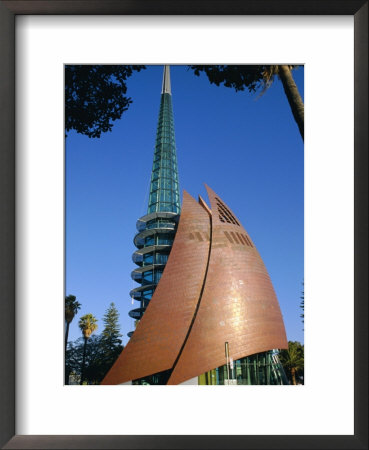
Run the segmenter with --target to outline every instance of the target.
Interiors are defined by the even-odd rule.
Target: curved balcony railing
[[[148,228],[147,223],[154,220],[159,219],[168,219],[173,220],[178,223],[179,214],[171,212],[154,212],[141,217],[136,223],[136,227],[139,232],[144,230]]]
[[[141,285],[131,290],[130,297],[133,299],[141,302],[141,307],[134,309],[129,312],[129,316],[139,322],[145,311],[148,303],[159,281],[167,261],[170,250],[173,244],[179,217],[179,214],[172,212],[154,212],[142,217],[137,221],[136,227],[138,231],[134,238],[134,243],[137,249],[132,256],[132,260],[138,267],[132,271],[131,275],[132,279]],[[129,338],[135,333],[131,331],[127,334]],[[151,237],[152,235],[153,239],[145,239]],[[151,271],[152,275],[147,273]]]
[[[144,292],[147,291],[154,289],[156,287],[157,283],[148,283],[150,284],[143,285],[133,289],[130,292],[130,297],[132,297],[135,299],[141,299],[143,295]]]
[[[165,262],[161,264],[152,264],[140,267],[138,267],[131,272],[131,277],[134,281],[139,282],[143,279],[144,273],[148,271],[157,270],[162,271],[165,266]]]
[[[135,246],[139,249],[144,247],[145,245],[145,239],[149,237],[153,237],[155,239],[157,235],[159,240],[160,239],[160,235],[167,234],[174,237],[175,231],[175,224],[173,223],[173,227],[172,228],[166,227],[168,228],[159,228],[145,229],[145,230],[141,232],[136,234],[133,241]],[[161,245],[160,243],[158,244],[153,244],[156,245]]]
[[[134,319],[141,319],[142,316],[146,308],[137,308],[130,311],[129,312],[129,316]]]
[[[166,245],[154,245],[146,247],[144,247],[135,251],[132,256],[132,259],[134,263],[140,266],[142,266],[144,255],[149,253],[153,253],[154,251],[158,252],[159,251],[168,250],[171,248],[172,244],[168,244]]]

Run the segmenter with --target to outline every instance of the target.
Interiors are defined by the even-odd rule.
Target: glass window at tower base
[[[207,372],[183,384],[212,385],[288,385],[289,383],[284,371],[283,367],[279,360],[277,351],[273,350],[271,351],[251,355],[233,362],[233,369],[230,363],[227,371],[227,365],[224,365]],[[132,381],[132,385],[166,385],[171,375],[172,370],[168,370],[154,374]]]
[[[227,365],[222,366],[205,373],[198,377],[198,384],[203,385],[287,385],[289,384],[282,365],[279,360],[277,352],[269,351],[268,352],[260,353],[243,358],[233,362],[233,369],[229,363],[227,370]]]
[[[166,385],[172,371],[171,370],[167,370],[154,374],[135,380],[132,381],[132,385]]]

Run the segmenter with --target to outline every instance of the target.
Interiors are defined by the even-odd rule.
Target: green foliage
[[[119,320],[119,314],[113,302],[111,303],[103,318],[105,326],[103,332],[99,335],[92,335],[88,338],[84,337],[80,338],[73,342],[69,342],[66,352],[65,368],[66,372],[66,380],[72,372],[78,379],[83,378],[83,384],[99,384],[116,360],[123,349],[120,331]],[[91,324],[91,317],[96,320],[91,313],[81,318],[80,323],[86,324]]]
[[[210,82],[218,86],[222,84],[226,87],[234,88],[237,91],[244,91],[246,87],[249,92],[254,92],[263,87],[264,79],[263,74],[265,70],[266,66],[260,65],[190,65],[189,67],[194,70],[195,75],[199,76],[201,72],[205,72]]]
[[[66,325],[65,330],[65,352],[67,349],[67,345],[69,332],[69,328],[70,324],[77,313],[81,307],[80,303],[76,301],[76,297],[74,295],[70,295],[66,297],[65,298],[65,321]],[[67,383],[67,378],[66,380],[66,385]]]
[[[102,333],[101,348],[101,353],[103,357],[102,371],[106,374],[118,357],[123,349],[120,330],[119,319],[119,314],[116,308],[114,303],[111,303],[103,318],[105,326]]]
[[[258,91],[258,90],[264,92],[272,83],[274,78],[279,75],[279,66],[273,65],[190,65],[189,67],[193,70],[195,75],[199,76],[201,72],[205,72],[211,84],[218,86],[222,84],[226,87],[232,88],[236,91],[243,91],[246,89],[251,93]],[[290,70],[299,66],[289,66]]]
[[[98,327],[97,323],[97,319],[91,314],[87,314],[83,316],[82,316],[79,321],[79,327],[81,330],[85,339],[88,339],[91,335]]]
[[[81,367],[81,375],[80,384],[82,384],[85,379],[86,356],[87,348],[87,343],[90,337],[94,331],[98,328],[97,323],[97,319],[91,314],[86,314],[80,318],[79,326],[82,332],[84,338],[83,357]]]
[[[76,298],[74,295],[70,295],[66,297],[65,298],[65,322],[70,323],[81,307],[81,305],[77,300],[76,302]]]
[[[120,332],[119,318],[119,314],[117,309],[112,301],[110,305],[103,318],[103,321],[105,325],[104,329],[102,333],[103,339],[108,349],[114,349],[118,346],[121,346],[122,342],[123,341],[119,338],[123,336]]]
[[[131,98],[126,96],[127,89],[126,80],[132,75],[134,71],[140,71],[147,67],[140,65],[65,65],[65,126],[66,132],[74,130],[91,138],[100,137],[101,133],[111,131],[114,121],[120,118],[132,102]]]
[[[104,375],[101,368],[101,336],[97,335],[93,335],[89,340],[88,344],[86,347],[84,373],[84,381],[87,381],[87,384],[98,384]],[[66,354],[65,369],[68,377],[70,373],[74,373],[78,379],[81,377],[81,370],[83,361],[84,343],[84,338],[81,337],[74,342],[69,342]]]
[[[292,384],[298,384],[298,382],[303,385],[304,369],[304,345],[299,342],[295,341],[288,341],[288,350],[281,350],[279,353],[279,358],[285,370],[287,377]]]

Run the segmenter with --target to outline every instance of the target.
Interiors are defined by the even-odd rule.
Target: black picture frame
[[[0,2],[0,296],[0,445],[7,449],[108,449],[244,449],[368,449],[368,127],[368,1],[362,0],[157,0],[13,0]],[[205,15],[350,15],[354,16],[355,67],[354,112],[355,119],[354,144],[355,181],[354,216],[354,265],[354,308],[355,363],[354,372],[354,435],[334,435],[315,436],[311,435],[259,436],[132,436],[85,436],[16,436],[15,431],[15,297],[16,290],[15,267],[15,138],[15,16],[22,14],[79,14],[96,15],[113,14],[166,15],[170,14]]]

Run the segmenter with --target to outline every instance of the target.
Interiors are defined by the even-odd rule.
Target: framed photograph
[[[0,444],[6,448],[367,448],[367,255],[367,167],[368,145],[367,118],[368,3],[364,1],[279,2],[179,2],[131,3],[123,1],[0,1],[1,101],[1,293],[1,369]],[[64,372],[64,295],[75,294],[65,249],[74,249],[73,259],[80,261],[80,278],[85,277],[85,298],[96,296],[96,308],[104,308],[87,265],[100,246],[111,246],[113,241],[97,218],[103,220],[107,193],[100,192],[121,177],[126,178],[120,189],[131,186],[120,215],[136,214],[129,202],[138,175],[129,178],[119,166],[137,157],[135,147],[146,148],[155,137],[140,135],[139,116],[120,137],[127,151],[124,161],[104,165],[107,140],[100,139],[95,151],[89,140],[65,139],[64,118],[65,68],[86,65],[146,65],[147,81],[160,79],[164,64],[161,99],[171,96],[169,69],[172,73],[174,106],[177,111],[176,91],[187,109],[175,121],[188,145],[196,147],[191,137],[205,135],[220,142],[221,122],[229,121],[228,130],[244,127],[242,103],[227,115],[216,114],[216,108],[233,108],[225,99],[214,102],[200,91],[190,97],[175,87],[176,79],[189,88],[200,79],[210,85],[204,74],[197,77],[184,66],[204,64],[253,65],[268,64],[272,67],[304,66],[296,77],[305,105],[305,134],[289,117],[296,136],[292,140],[270,111],[264,111],[264,122],[246,115],[255,149],[259,142],[268,142],[268,167],[258,181],[273,187],[273,167],[286,182],[289,215],[280,210],[288,225],[268,237],[279,241],[275,251],[283,256],[283,238],[291,247],[298,233],[294,220],[300,216],[292,200],[297,186],[288,180],[297,177],[304,192],[304,274],[297,289],[305,291],[305,338],[305,370],[303,386],[215,386],[233,381],[233,367],[226,357],[232,374],[214,372],[217,383],[199,379],[210,386],[177,385],[187,376],[163,373],[159,386],[121,386],[121,371],[112,372],[104,386],[96,386],[93,377],[87,386],[66,386]],[[188,171],[193,163],[201,174],[205,172],[212,157],[217,160],[203,181],[213,188],[222,172],[233,181],[218,184],[231,192],[244,189],[246,177],[250,192],[258,187],[251,172],[241,169],[251,161],[238,154],[229,132],[224,138],[225,153],[207,150],[205,160],[196,159],[196,150],[181,161]],[[157,120],[151,110],[158,110],[151,87],[131,84],[133,102],[142,103],[146,116]],[[208,189],[210,201],[217,205],[220,226],[235,226],[240,218],[229,200],[226,205]],[[177,177],[170,181],[175,188],[158,195],[153,174],[148,204],[151,209],[170,198],[177,206]],[[158,139],[171,139],[171,112],[167,109],[162,122],[170,124],[158,131]],[[236,237],[234,229],[227,240],[251,249],[253,234]],[[197,114],[206,117],[203,130],[181,123]],[[299,161],[277,157],[290,145],[299,153]],[[140,158],[140,166],[151,172],[152,151],[148,150],[145,158]],[[274,201],[265,197],[260,211],[266,219]],[[82,384],[87,373],[73,373],[69,384]],[[237,364],[235,384],[249,384]],[[100,207],[99,215],[90,215],[89,196]],[[132,304],[141,294],[146,282],[132,290]],[[206,229],[203,235],[188,237],[205,246]],[[275,141],[269,143],[267,123],[279,129],[270,131]],[[142,272],[139,264],[132,279],[142,280]],[[263,154],[251,162],[262,167]],[[191,183],[185,174],[181,190]],[[72,187],[86,183],[83,193]],[[112,274],[120,264],[112,261]],[[192,195],[196,195],[196,185],[189,188]],[[139,234],[134,245],[140,250]],[[332,67],[340,68],[335,76]],[[72,339],[78,339],[71,328]]]

